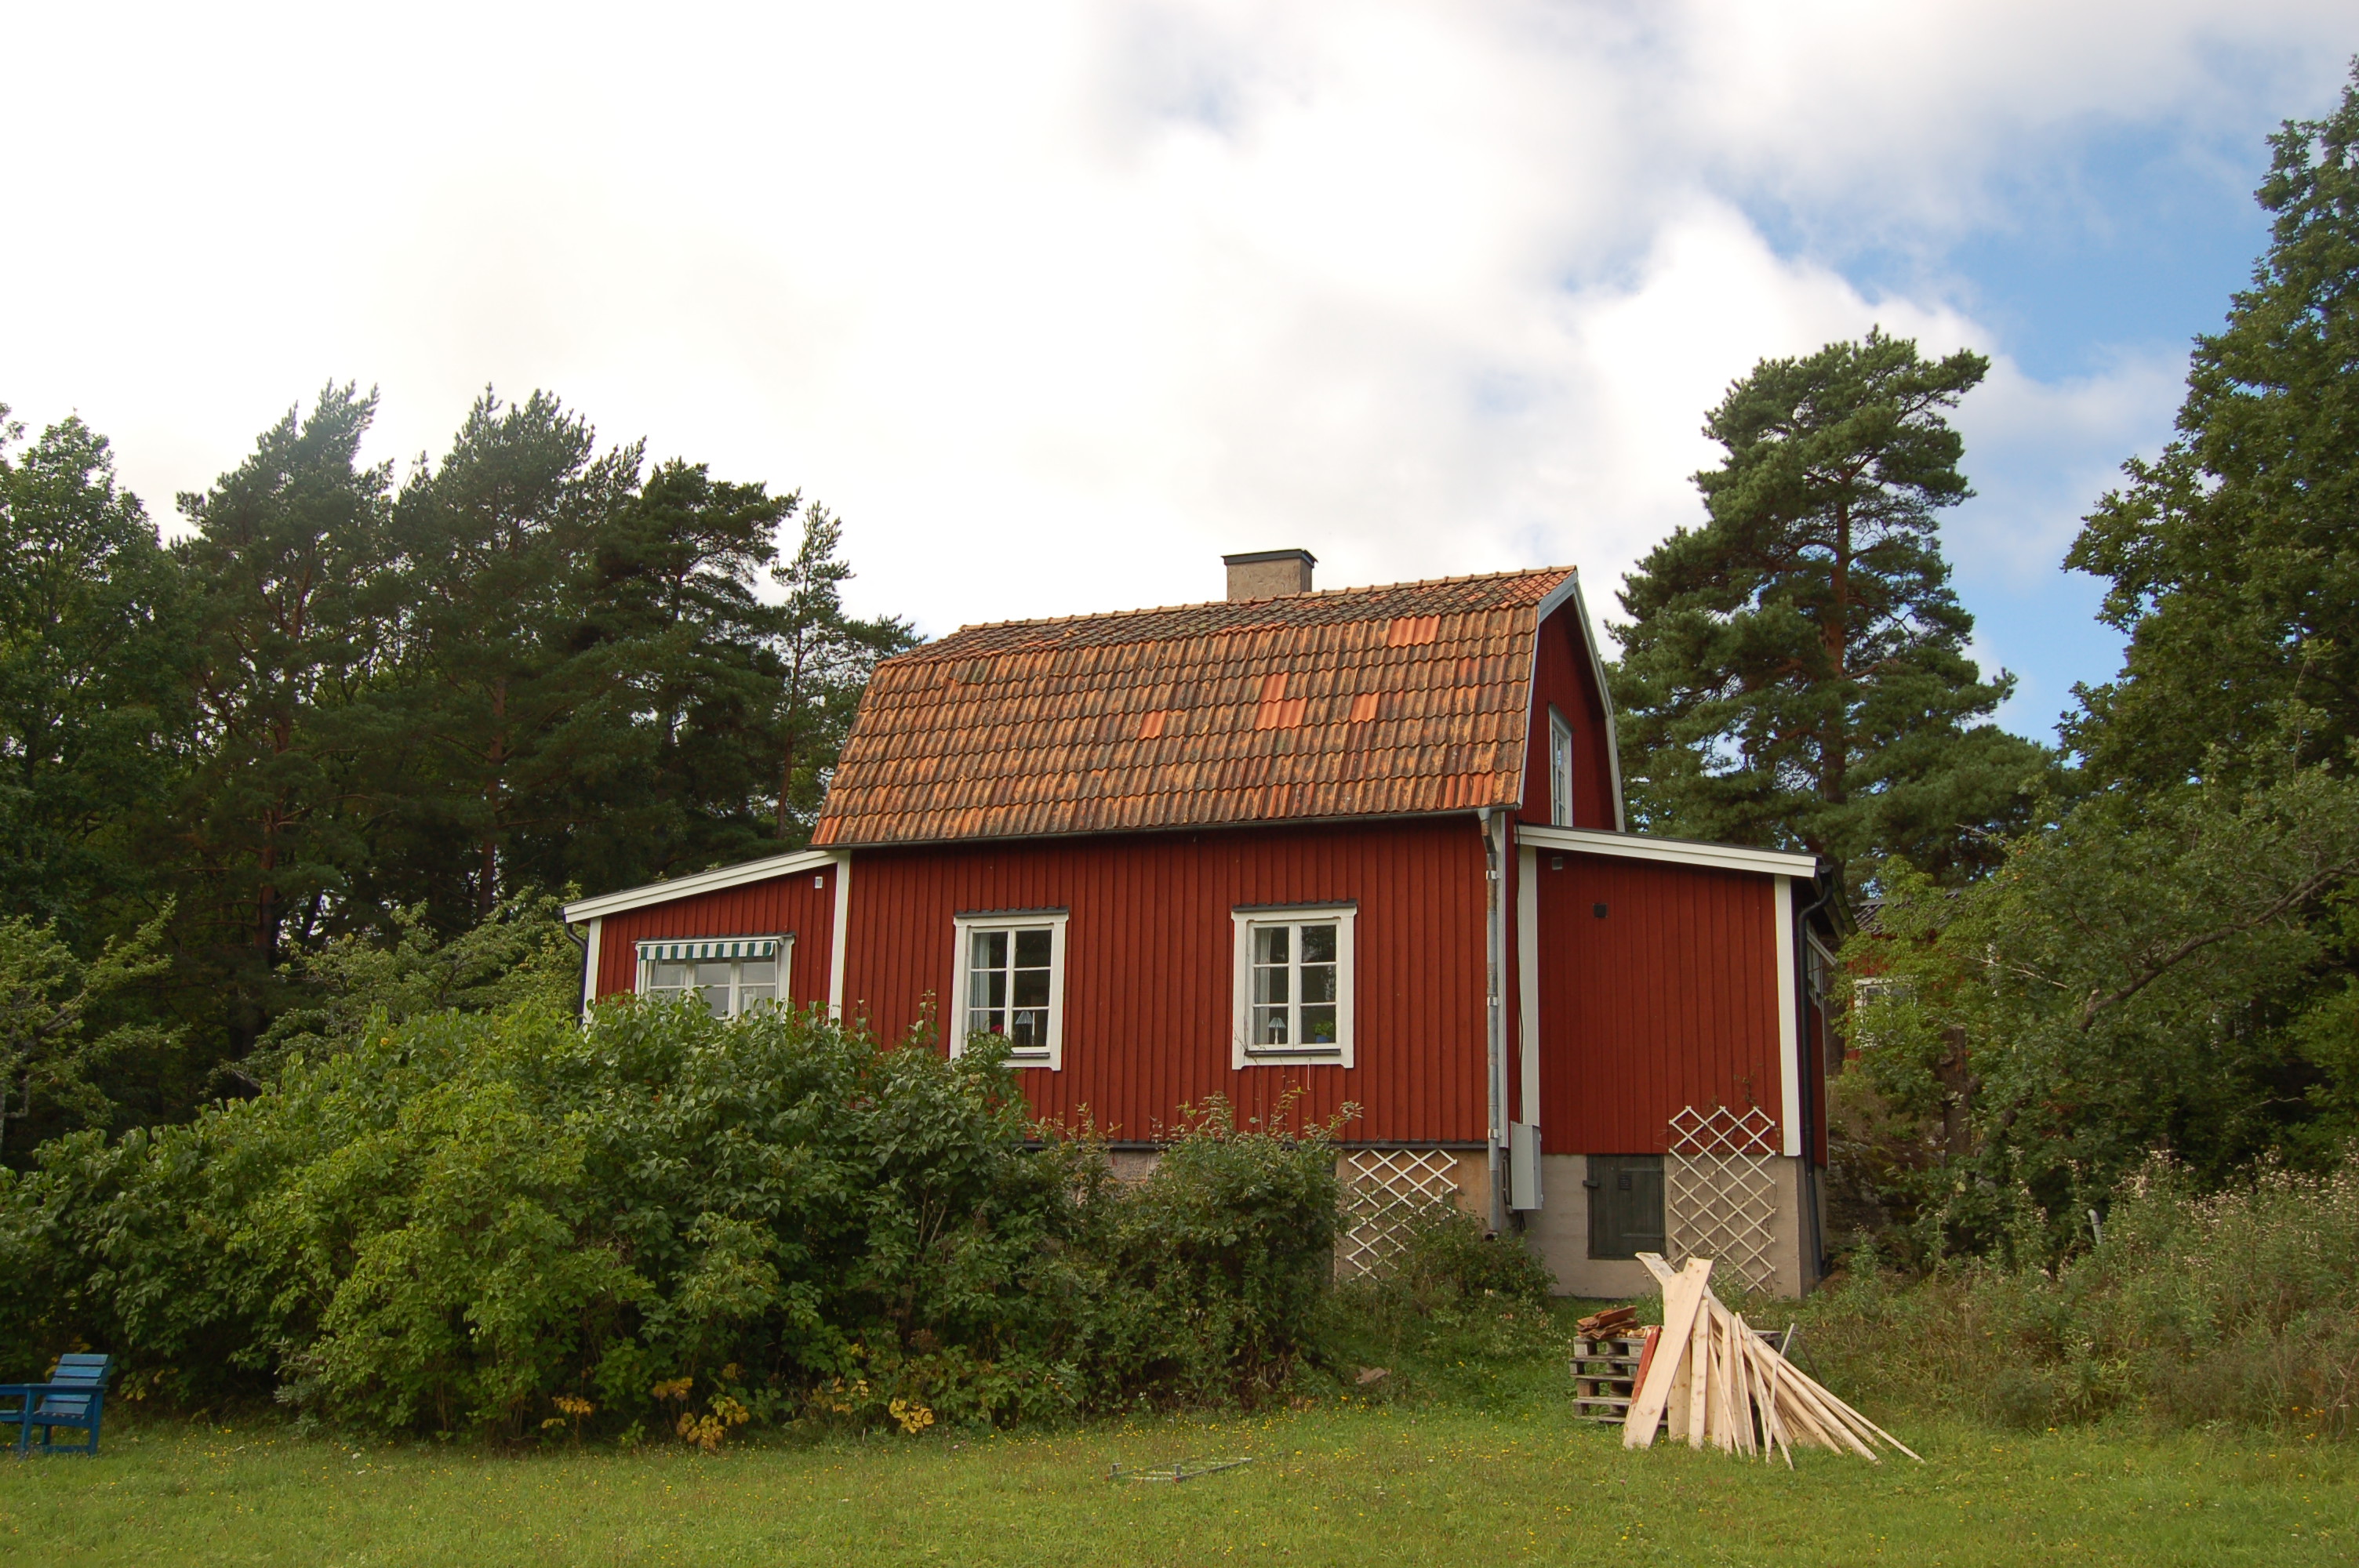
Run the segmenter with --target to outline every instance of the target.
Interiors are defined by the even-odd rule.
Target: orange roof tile
[[[1458,811],[1514,803],[1520,794],[1534,645],[1540,617],[1570,590],[1574,570],[1558,568],[1293,596],[970,627],[879,665],[839,761],[812,846],[878,845]]]

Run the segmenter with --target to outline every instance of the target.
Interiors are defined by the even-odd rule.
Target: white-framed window
[[[1549,780],[1551,824],[1560,827],[1574,827],[1573,793],[1573,738],[1571,729],[1558,710],[1552,705],[1549,710]]]
[[[1234,910],[1234,1066],[1297,1063],[1353,1065],[1353,938],[1356,904],[1337,903],[1283,907],[1242,907]]]
[[[654,997],[700,996],[715,1017],[735,1017],[766,1004],[775,1005],[787,996],[793,943],[792,934],[773,936],[651,939],[636,943],[639,994]]]
[[[956,945],[950,1037],[954,1055],[975,1033],[995,1033],[1008,1040],[1010,1065],[1054,1069],[1061,1067],[1065,945],[1069,913],[1063,909],[962,914],[955,917]]]

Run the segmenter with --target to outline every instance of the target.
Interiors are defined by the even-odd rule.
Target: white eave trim
[[[1581,621],[1584,644],[1588,652],[1604,719],[1604,741],[1609,763],[1615,832],[1626,831],[1624,788],[1620,766],[1616,719],[1614,703],[1594,622],[1588,612],[1576,568],[1570,584],[1575,611]]]
[[[1591,854],[1755,873],[1810,879],[1817,875],[1817,861],[1813,856],[1737,846],[1586,829],[1522,826],[1517,832],[1517,843],[1538,849]]]
[[[834,865],[840,857],[834,850],[806,851],[726,867],[574,902],[562,907],[561,917],[571,924],[787,875],[820,870]]]

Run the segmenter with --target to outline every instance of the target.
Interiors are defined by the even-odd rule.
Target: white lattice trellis
[[[1457,1195],[1456,1156],[1444,1151],[1393,1150],[1360,1150],[1343,1156],[1343,1230],[1335,1248],[1338,1276],[1365,1275],[1381,1271],[1401,1251],[1417,1220],[1437,1205],[1454,1202]]]
[[[1735,1276],[1756,1290],[1772,1290],[1777,1282],[1774,1253],[1777,1206],[1777,1123],[1756,1105],[1739,1112],[1722,1106],[1703,1111],[1687,1106],[1670,1119],[1669,1153],[1665,1162],[1665,1215],[1667,1252],[1675,1265],[1698,1255],[1715,1259],[1715,1277]]]

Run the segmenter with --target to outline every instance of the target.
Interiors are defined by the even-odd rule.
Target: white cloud
[[[265,422],[332,375],[383,384],[382,452],[439,448],[476,387],[553,387],[620,438],[821,496],[847,516],[864,604],[916,613],[927,626],[1216,595],[1220,550],[1303,544],[1332,583],[1577,559],[1602,610],[1622,568],[1690,516],[1702,411],[1760,355],[1802,351],[1878,321],[1939,347],[2005,347],[1940,290],[1869,299],[1824,265],[1777,254],[1745,212],[1754,200],[1790,202],[1814,222],[1933,243],[1991,212],[1992,190],[2077,125],[2175,115],[2195,128],[2324,102],[2353,30],[2339,6],[2213,7],[1264,5],[1217,4],[748,8],[58,9],[12,24],[13,79],[0,126],[23,171],[0,271],[0,393],[37,419],[76,406],[118,441],[129,477],[157,507],[235,461]],[[2176,368],[2136,362],[2079,384],[2041,385],[2005,360],[1966,416],[1978,450],[2026,452],[2027,499],[1974,546],[2052,564],[2066,508],[2154,426]]]

